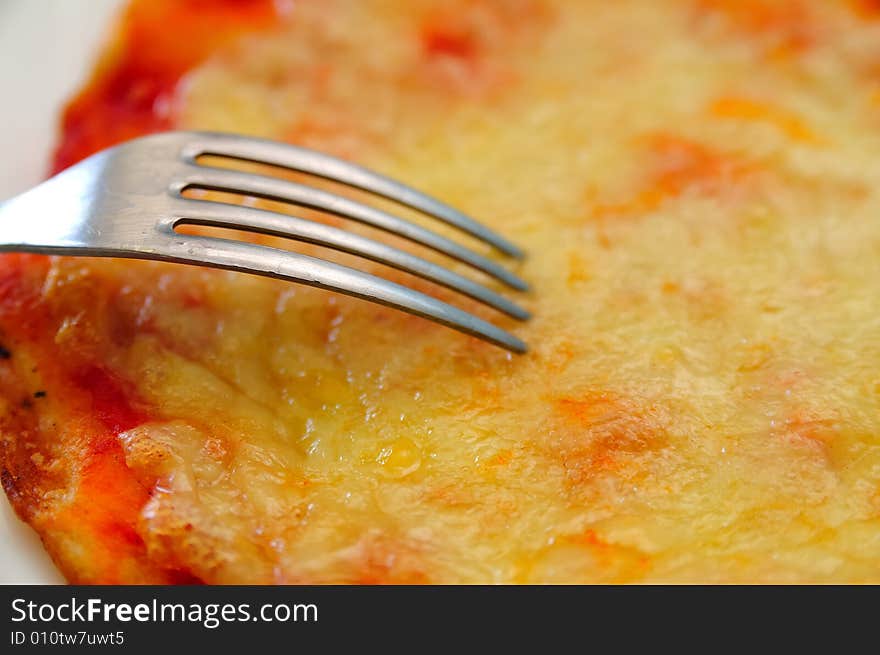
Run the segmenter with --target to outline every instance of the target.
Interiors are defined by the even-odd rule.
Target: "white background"
[[[2,92],[0,113],[0,201],[16,194],[39,182],[47,174],[51,149],[55,141],[58,116],[65,100],[82,84],[92,67],[98,48],[107,34],[108,27],[122,0],[0,0],[0,88]],[[12,511],[4,494],[0,496],[0,584],[65,582],[47,556],[34,532],[19,521]]]

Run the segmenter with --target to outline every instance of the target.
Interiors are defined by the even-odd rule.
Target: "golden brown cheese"
[[[532,350],[521,358],[417,318],[326,292],[248,276],[155,263],[34,258],[5,264],[0,297],[7,360],[3,360],[5,486],[22,515],[36,526],[67,576],[75,581],[334,582],[878,582],[880,577],[880,11],[870,2],[735,1],[717,0],[582,2],[527,0],[393,3],[336,0],[297,3],[275,28],[218,46],[174,85],[167,120],[181,128],[230,130],[313,146],[360,162],[445,198],[528,248],[529,258],[517,269],[535,288],[525,301],[535,318],[523,327],[482,312],[525,338]],[[85,505],[121,487],[129,494],[84,523],[71,520]],[[43,319],[28,332],[16,322],[23,296]],[[437,292],[424,284],[358,261],[358,266]],[[37,386],[47,395],[21,402]]]

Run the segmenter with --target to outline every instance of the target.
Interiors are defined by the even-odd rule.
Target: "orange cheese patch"
[[[738,119],[748,121],[762,122],[772,125],[796,142],[811,144],[820,144],[821,140],[806,124],[803,120],[793,113],[767,103],[733,96],[725,96],[714,101],[709,108],[711,114],[720,118]]]
[[[590,213],[598,219],[617,216],[634,216],[646,214],[659,208],[664,202],[689,192],[702,195],[736,197],[755,170],[755,166],[737,155],[719,151],[712,147],[674,134],[658,133],[645,136],[638,140],[644,151],[644,159],[646,172],[632,197],[621,202],[597,202],[592,198],[588,198],[594,205]]]

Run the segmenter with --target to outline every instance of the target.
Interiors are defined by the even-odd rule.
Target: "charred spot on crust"
[[[186,570],[173,569],[168,571],[168,576],[171,584],[180,585],[204,585],[206,582],[194,574]]]
[[[48,393],[44,390],[39,390],[33,393],[34,397],[35,398],[45,398],[47,394]]]
[[[0,345],[0,359],[5,360],[6,360],[10,359],[12,355],[11,351],[2,345]]]
[[[0,483],[5,492],[11,499],[20,495],[13,474],[5,466],[0,474]]]

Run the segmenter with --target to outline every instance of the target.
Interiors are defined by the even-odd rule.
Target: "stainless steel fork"
[[[206,155],[270,165],[323,178],[376,194],[445,222],[515,258],[524,256],[517,247],[457,210],[396,181],[325,154],[285,144],[222,133],[167,132],[136,139],[98,153],[23,194],[0,205],[0,251],[24,251],[50,254],[150,259],[227,269],[282,279],[344,293],[424,317],[518,353],[526,352],[526,345],[511,334],[475,316],[425,294],[365,272],[306,255],[237,240],[177,233],[180,225],[204,225],[272,235],[323,246],[373,260],[422,277],[466,295],[521,321],[530,317],[526,311],[490,288],[427,260],[386,244],[316,221],[227,202],[210,201],[182,195],[187,189],[202,189],[263,198],[326,212],[393,233],[460,261],[515,290],[526,291],[526,283],[494,261],[428,229],[384,211],[326,191],[279,178],[206,165],[198,159]]]

